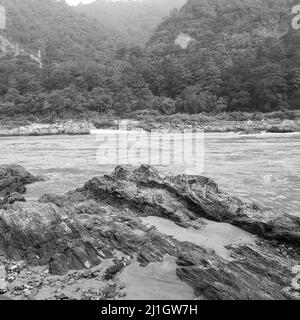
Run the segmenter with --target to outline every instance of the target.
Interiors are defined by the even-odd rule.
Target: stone
[[[92,272],[89,270],[85,270],[83,271],[82,271],[78,274],[83,278],[91,278],[92,276]]]
[[[124,264],[123,263],[119,263],[117,264],[112,266],[106,269],[106,273],[111,274],[115,274],[119,272],[124,268]]]
[[[14,265],[12,266],[8,269],[12,272],[19,272],[19,269],[17,265]]]
[[[124,291],[120,291],[122,292],[118,292],[120,293],[118,294],[120,298],[128,296],[126,295],[128,294]]]
[[[109,287],[105,287],[102,292],[104,296],[108,298],[113,296],[113,297],[117,295],[115,288],[113,287],[107,286]]]
[[[69,300],[69,297],[62,293],[60,294],[55,296],[57,300]]]
[[[105,259],[109,259],[114,257],[114,255],[112,251],[108,249],[104,248],[102,249],[101,250],[102,254],[103,252],[103,258]]]
[[[20,261],[17,263],[17,267],[19,271],[20,272],[27,268],[27,262],[25,261]]]
[[[26,289],[23,290],[23,295],[27,297],[30,296],[32,292],[30,291],[32,290]]]

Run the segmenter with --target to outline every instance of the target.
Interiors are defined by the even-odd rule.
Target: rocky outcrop
[[[198,299],[288,299],[298,297],[299,293],[292,285],[294,277],[293,268],[300,261],[299,230],[299,218],[246,203],[221,191],[215,182],[205,177],[193,176],[161,177],[158,172],[148,165],[139,168],[117,167],[112,174],[91,179],[83,187],[61,196],[55,195],[45,195],[37,202],[15,202],[0,210],[0,252],[10,260],[26,260],[30,266],[46,265],[50,273],[67,276],[69,270],[84,270],[88,273],[86,277],[95,277],[93,269],[103,265],[104,272],[100,277],[108,287],[101,293],[108,298],[117,298],[117,292],[108,286],[109,281],[115,281],[118,275],[135,257],[141,266],[145,266],[152,262],[162,262],[165,256],[169,255],[177,258],[177,275],[194,289],[195,295]],[[180,241],[144,224],[141,217],[156,216],[171,220],[183,228],[201,229],[205,223],[202,218],[234,224],[258,236],[256,243],[251,243],[229,246],[230,260],[225,260],[213,251],[191,242]],[[104,261],[112,261],[109,265]]]
[[[45,177],[36,177],[27,171],[21,166],[17,165],[0,165],[0,197],[5,197],[15,192],[21,194],[26,193],[26,185],[29,184],[46,179]]]
[[[105,201],[111,204],[133,208],[139,216],[155,215],[170,219],[182,225],[191,225],[194,220],[201,217],[220,222],[227,222],[266,239],[278,240],[300,246],[300,218],[267,208],[263,208],[254,203],[247,203],[220,190],[213,180],[200,176],[183,175],[163,178],[151,166],[142,166],[138,169],[118,167],[111,176],[96,177],[87,182],[85,186],[76,191],[98,201]]]

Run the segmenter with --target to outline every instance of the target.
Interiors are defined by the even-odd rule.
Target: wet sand
[[[160,232],[172,236],[179,241],[185,241],[193,243],[203,248],[212,250],[220,257],[228,261],[232,261],[234,259],[230,257],[230,250],[225,246],[249,243],[254,243],[256,239],[255,236],[239,228],[226,223],[219,223],[203,219],[205,224],[202,230],[196,230],[191,228],[187,229],[179,226],[169,220],[162,218],[149,216],[140,219],[148,226],[154,226]]]
[[[147,267],[141,267],[137,261],[135,261],[122,272],[117,278],[126,285],[126,290],[127,296],[123,299],[130,300],[185,300],[195,299],[193,289],[184,282],[179,279],[176,273],[176,258],[166,255],[163,262],[150,263]]]

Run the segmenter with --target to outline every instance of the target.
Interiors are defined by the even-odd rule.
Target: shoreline
[[[217,121],[206,123],[194,123],[193,125],[183,122],[179,124],[167,121],[159,123],[158,122],[138,121],[127,119],[128,130],[142,130],[147,131],[156,130],[169,131],[202,130],[206,133],[234,133],[242,135],[265,134],[291,134],[300,133],[300,120],[294,120],[272,121],[268,120],[264,122],[258,121]],[[59,122],[52,124],[34,123],[24,126],[13,126],[9,123],[3,128],[0,127],[0,137],[16,137],[39,136],[68,135],[88,135],[92,134],[98,130],[118,130],[118,120],[111,120],[111,126],[96,126],[90,121],[86,121],[82,122],[69,120],[64,122]]]

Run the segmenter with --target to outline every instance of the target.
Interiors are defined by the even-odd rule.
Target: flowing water
[[[241,135],[227,133],[229,134],[205,134],[204,141],[204,172],[192,168],[186,168],[186,172],[204,175],[215,179],[223,190],[238,196],[296,215],[300,215],[299,209],[300,205],[300,134],[273,134]],[[0,138],[0,164],[7,164],[14,163],[22,165],[32,173],[46,175],[49,179],[48,181],[34,184],[28,187],[27,198],[36,199],[42,194],[51,192],[59,194],[81,186],[91,177],[111,172],[115,164],[101,164],[97,161],[100,145],[94,134],[86,136],[56,136],[34,137],[14,137]],[[158,167],[162,173],[172,172],[183,173],[183,168],[174,169],[167,166]]]

